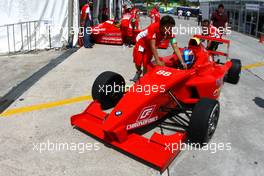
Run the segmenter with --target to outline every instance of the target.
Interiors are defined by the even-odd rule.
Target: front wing
[[[180,147],[181,143],[185,141],[186,137],[186,132],[177,132],[172,135],[163,135],[155,132],[152,136],[148,139],[138,134],[134,133],[127,132],[127,136],[125,141],[120,143],[121,142],[113,141],[109,140],[103,129],[105,119],[106,121],[107,114],[101,110],[100,104],[94,100],[83,113],[77,115],[71,116],[71,125],[72,125],[98,138],[104,142],[110,144],[116,148],[121,150],[135,158],[145,162],[157,168],[162,172],[167,168],[180,151]],[[179,146],[173,149],[169,146]]]

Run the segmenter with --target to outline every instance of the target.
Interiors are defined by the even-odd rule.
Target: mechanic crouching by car
[[[133,55],[134,62],[136,67],[137,71],[134,77],[134,78],[130,80],[136,82],[140,77],[142,73],[142,65],[144,75],[147,71],[147,67],[153,63],[151,63],[152,57],[154,57],[156,65],[164,66],[164,62],[159,59],[159,57],[157,49],[162,40],[169,39],[172,47],[180,62],[186,70],[187,66],[184,61],[181,55],[181,53],[177,45],[177,41],[172,32],[172,28],[175,26],[175,22],[172,16],[166,15],[161,18],[160,22],[151,24],[151,25],[137,35],[136,40],[136,44],[134,48]]]

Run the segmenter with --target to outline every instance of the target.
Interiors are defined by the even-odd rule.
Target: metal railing
[[[39,39],[39,37],[36,32],[40,32],[42,24],[47,28],[48,28],[47,32],[48,44],[50,49],[52,48],[51,43],[51,38],[50,25],[48,25],[50,22],[46,20],[39,20],[37,21],[29,21],[3,25],[0,26],[0,29],[6,29],[6,39],[2,39],[2,41],[6,40],[8,47],[8,54],[10,54],[20,52],[26,52],[30,51],[37,50],[37,43]],[[21,46],[16,46],[19,44]],[[20,36],[19,38],[19,34],[20,32]]]

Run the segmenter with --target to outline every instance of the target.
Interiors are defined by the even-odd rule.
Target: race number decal
[[[155,73],[158,75],[167,76],[171,76],[172,74],[172,73],[164,70],[160,70]]]

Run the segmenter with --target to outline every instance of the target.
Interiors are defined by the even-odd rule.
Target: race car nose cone
[[[118,116],[122,115],[122,112],[121,111],[117,111],[116,110],[115,115]]]

